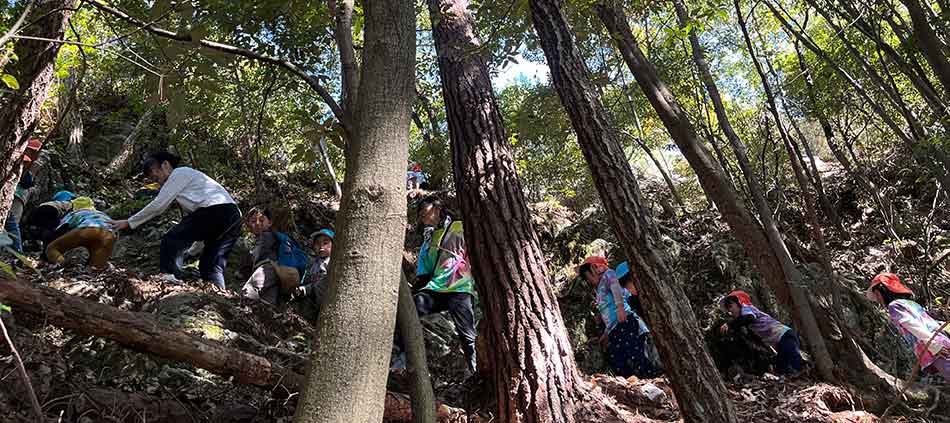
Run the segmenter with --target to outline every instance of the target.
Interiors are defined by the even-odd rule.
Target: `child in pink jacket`
[[[921,305],[914,301],[912,291],[902,284],[897,275],[890,273],[881,273],[873,279],[867,291],[867,296],[885,306],[892,322],[908,342],[912,344],[921,369],[933,373],[940,374],[945,380],[950,381],[950,329],[944,327],[944,323],[933,319]]]

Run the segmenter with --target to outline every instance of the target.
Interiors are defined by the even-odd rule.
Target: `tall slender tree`
[[[580,404],[591,392],[578,373],[558,302],[551,287],[543,252],[533,227],[500,111],[492,88],[490,72],[484,58],[475,52],[482,44],[476,31],[468,0],[428,0],[450,135],[456,188],[461,205],[471,265],[484,310],[481,334],[489,339],[490,350],[479,366],[491,374],[499,419],[508,422],[569,422],[586,420],[578,413],[590,411]]]
[[[680,284],[671,268],[656,226],[646,207],[637,182],[623,152],[614,123],[593,90],[584,60],[574,42],[574,37],[561,9],[563,3],[558,0],[531,0],[529,4],[533,23],[544,51],[555,87],[571,121],[611,225],[629,259],[640,290],[646,298],[646,313],[684,419],[689,422],[736,422],[734,405],[728,399],[720,376],[703,344],[698,325]]]
[[[315,329],[320,342],[315,349],[307,384],[297,408],[295,423],[335,422],[378,422],[382,419],[389,353],[391,349],[404,237],[405,213],[404,168],[408,155],[408,141],[411,107],[414,95],[415,31],[415,16],[412,2],[368,1],[363,3],[366,20],[364,53],[366,58],[361,73],[356,114],[358,143],[353,151],[352,168],[347,169],[345,190],[337,222],[338,232],[332,260],[334,264],[327,300]]]

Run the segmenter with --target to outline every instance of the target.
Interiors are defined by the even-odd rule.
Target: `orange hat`
[[[584,260],[585,261],[581,264],[583,265],[590,264],[597,264],[605,266],[609,266],[609,264],[606,258],[601,256],[593,255]]]
[[[31,138],[28,142],[27,146],[27,150],[31,150],[38,151],[42,148],[42,143],[39,139],[35,138]],[[30,157],[28,153],[25,152],[23,156],[23,161],[28,163],[33,161],[32,157]]]
[[[897,275],[892,273],[881,273],[872,279],[871,283],[868,288],[866,293],[869,298],[874,298],[873,291],[877,285],[882,284],[890,291],[896,294],[913,294],[913,291],[908,288],[902,283]]]
[[[738,299],[740,305],[752,305],[751,297],[746,292],[739,290],[734,290],[725,296],[722,301],[722,304],[724,307],[726,299],[731,298],[729,297],[734,297]]]
[[[578,274],[580,274],[580,267],[589,264],[593,265],[597,265],[610,266],[606,258],[601,256],[593,255],[585,259],[584,261],[577,269]]]

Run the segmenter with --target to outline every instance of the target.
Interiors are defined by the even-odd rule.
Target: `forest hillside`
[[[0,417],[9,422],[833,422],[947,422],[950,369],[950,8],[944,0],[576,1],[567,0],[258,2],[205,0],[25,0],[0,3],[0,213],[7,216],[0,240]]]

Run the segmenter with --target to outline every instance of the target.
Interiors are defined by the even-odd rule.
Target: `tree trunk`
[[[915,46],[918,46],[938,79],[944,87],[944,97],[950,102],[950,60],[948,60],[947,54],[933,28],[928,20],[928,15],[921,3],[917,0],[900,0],[907,8],[911,21],[913,33],[916,40]],[[943,12],[948,13],[945,9]]]
[[[130,158],[134,157],[136,142],[142,132],[151,122],[155,108],[153,107],[145,111],[132,130],[127,136],[123,142],[119,152],[107,166],[103,172],[105,176],[113,176],[118,172],[126,168],[129,163]]]
[[[435,423],[436,417],[435,398],[428,369],[424,339],[424,333],[412,295],[410,286],[404,272],[400,270],[401,277],[398,296],[396,324],[403,341],[403,345],[408,361],[408,371],[413,382],[411,387],[412,417],[413,423]]]
[[[736,411],[726,393],[722,380],[704,345],[697,322],[680,284],[671,268],[656,226],[646,209],[638,184],[624,155],[612,120],[591,87],[586,66],[566,20],[561,11],[562,2],[555,0],[531,0],[529,4],[533,23],[548,62],[555,87],[570,118],[611,225],[630,262],[640,290],[645,297],[646,313],[684,420],[688,422],[736,422]],[[606,10],[601,4],[597,10]]]
[[[354,0],[330,0],[330,7],[335,15],[334,37],[337,43],[340,57],[343,106],[346,117],[352,122],[356,115],[359,81],[359,66],[357,62],[354,46],[352,20]]]
[[[491,347],[481,367],[490,371],[499,420],[505,422],[571,422],[583,420],[577,414],[594,404],[580,404],[590,392],[577,369],[557,300],[550,285],[546,265],[517,174],[514,159],[491,83],[489,69],[482,56],[470,54],[470,49],[481,46],[467,0],[428,0],[452,146],[452,160],[456,187],[464,219],[466,240],[472,269],[484,310],[481,333],[489,338]]]
[[[49,89],[54,77],[53,73],[56,59],[61,44],[44,41],[21,39],[14,44],[14,52],[19,60],[4,68],[4,72],[16,77],[20,88],[12,93],[4,93],[0,100],[0,216],[7,216],[13,200],[14,191],[20,176],[21,158],[26,148],[27,141],[32,134],[42,105],[47,98]],[[37,20],[22,31],[24,36],[61,40],[65,31],[66,21],[72,14],[71,8],[76,0],[48,0],[36,5],[28,19]]]
[[[383,416],[383,402],[394,325],[406,219],[405,164],[407,160],[410,113],[414,93],[415,17],[412,2],[371,1],[364,3],[366,32],[356,119],[356,147],[352,152],[352,167],[347,169],[344,194],[336,227],[340,228],[333,253],[333,269],[327,301],[317,323],[317,336],[322,342],[315,349],[308,381],[295,415],[295,423],[366,422],[378,423]]]

